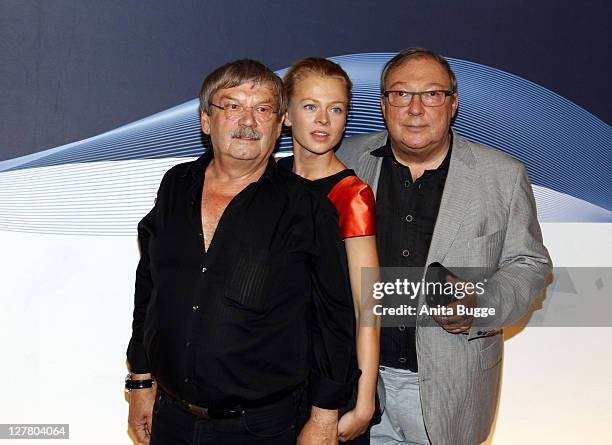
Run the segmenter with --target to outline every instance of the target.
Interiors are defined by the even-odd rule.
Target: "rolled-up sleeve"
[[[309,380],[311,402],[315,406],[327,409],[335,409],[345,405],[348,400],[357,372],[356,368],[355,337],[355,317],[349,282],[345,249],[339,233],[337,216],[334,207],[327,201],[322,201],[315,212],[316,242],[318,255],[313,266],[313,284],[311,333],[312,345],[312,364]]]

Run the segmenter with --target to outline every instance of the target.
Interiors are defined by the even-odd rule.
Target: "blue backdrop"
[[[355,91],[346,135],[383,129],[378,103],[378,78],[381,67],[399,48],[421,44],[447,55],[458,75],[461,100],[455,129],[472,140],[500,148],[525,162],[535,187],[541,221],[612,221],[612,155],[612,139],[609,80],[609,21],[612,9],[604,1],[452,1],[311,1],[307,2],[187,1],[57,1],[5,1],[0,4],[2,73],[0,115],[0,185],[9,182],[14,186],[0,188],[0,229],[67,233],[134,234],[135,222],[150,204],[149,195],[158,180],[158,164],[140,164],[138,176],[107,161],[148,160],[197,156],[203,149],[195,98],[204,75],[220,64],[241,57],[258,58],[279,72],[304,55],[329,56],[343,65],[355,82]],[[82,188],[75,188],[74,174],[57,173],[60,166],[92,164]],[[23,211],[21,204],[24,200],[54,203]],[[97,190],[95,201],[83,207],[93,188]],[[280,150],[290,149],[286,133],[280,142]],[[97,222],[93,231],[88,215]]]

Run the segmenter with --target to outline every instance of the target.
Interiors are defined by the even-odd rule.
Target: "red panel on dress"
[[[334,204],[338,212],[341,232],[343,238],[372,235],[376,235],[376,226],[375,199],[371,188],[365,183],[355,176],[348,176],[338,182],[327,195],[328,199]]]

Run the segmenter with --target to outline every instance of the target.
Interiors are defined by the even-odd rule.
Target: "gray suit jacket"
[[[532,191],[524,165],[500,151],[473,143],[454,133],[450,165],[426,265],[436,261],[447,267],[479,267],[487,282],[487,293],[478,299],[479,306],[496,308],[495,327],[509,326],[527,312],[534,297],[543,289],[552,266],[547,250],[543,245]],[[474,445],[487,439],[494,416],[498,397],[503,349],[503,338],[500,331],[483,324],[488,321],[476,319],[468,335],[450,334],[438,326],[420,326],[424,318],[418,318],[416,340],[422,408],[427,431],[433,445]],[[383,159],[369,153],[387,142],[387,131],[346,138],[337,153],[341,161],[376,191]]]

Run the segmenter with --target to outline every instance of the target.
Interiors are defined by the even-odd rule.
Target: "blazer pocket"
[[[484,245],[497,244],[501,241],[503,241],[503,237],[505,232],[502,228],[491,233],[473,238],[469,238],[465,240],[467,243],[468,247],[473,248],[477,248]]]
[[[499,333],[490,337],[486,337],[482,339],[482,348],[480,351],[480,362],[481,370],[484,371],[493,367],[499,364],[503,355],[503,339]]]
[[[493,233],[475,238],[467,240],[466,247],[470,261],[470,265],[483,267],[496,266],[498,263],[501,253],[505,235],[505,230],[499,230]]]

